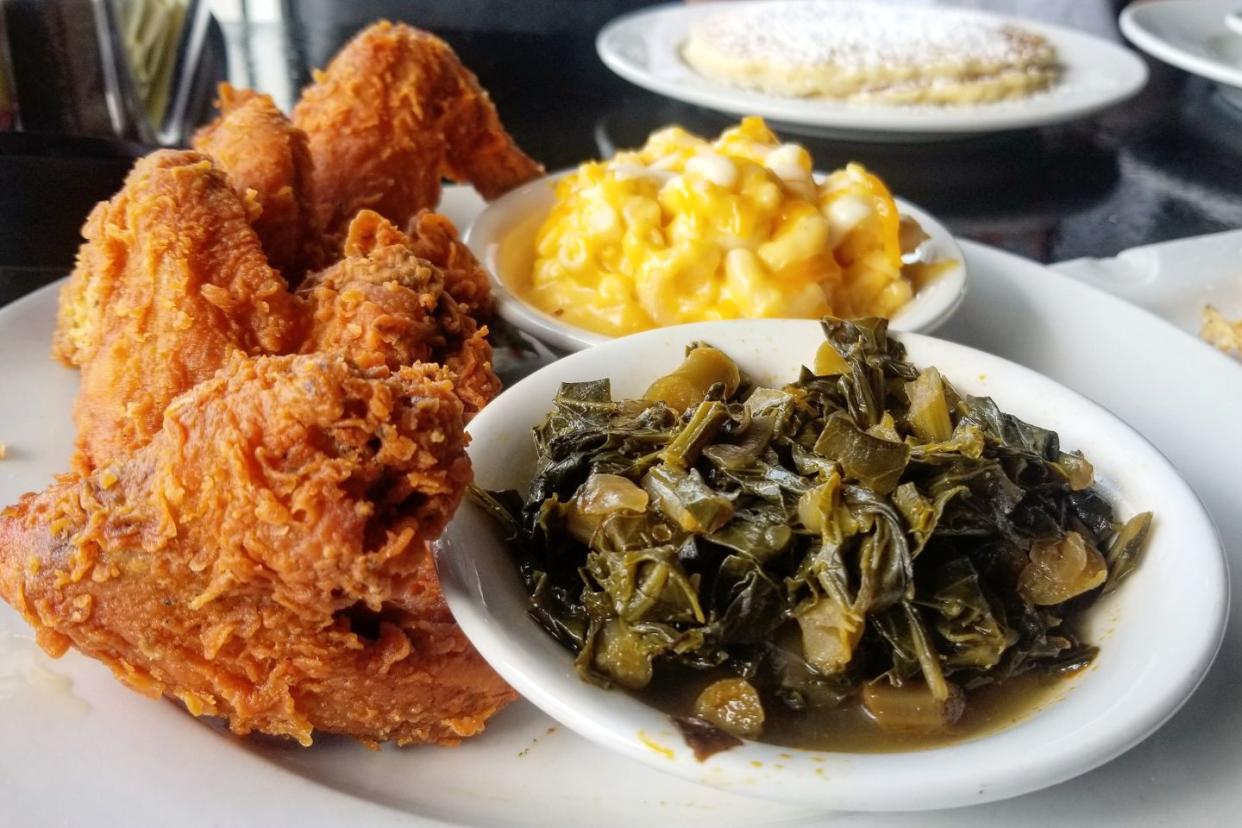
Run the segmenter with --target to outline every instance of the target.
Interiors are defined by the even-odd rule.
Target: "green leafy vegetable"
[[[531,596],[531,615],[573,654],[584,679],[642,691],[664,668],[703,677],[691,724],[753,738],[763,726],[766,709],[797,713],[855,702],[880,726],[901,731],[942,732],[954,727],[975,688],[1034,670],[1054,674],[1088,664],[1096,650],[1079,639],[1072,620],[1104,591],[1111,590],[1137,564],[1152,521],[1147,512],[1120,526],[1082,454],[1063,452],[1057,435],[1002,412],[991,399],[962,396],[933,368],[917,369],[881,320],[824,321],[826,341],[795,382],[782,388],[753,387],[721,350],[700,344],[688,349],[686,363],[653,384],[643,400],[613,400],[607,380],[562,385],[549,417],[533,431],[539,458],[526,494],[474,492],[512,535],[515,562]]]

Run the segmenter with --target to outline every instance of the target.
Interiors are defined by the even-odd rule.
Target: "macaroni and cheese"
[[[816,180],[808,150],[796,144],[781,143],[760,118],[750,116],[711,143],[676,126],[655,132],[641,150],[620,152],[610,161],[586,163],[558,183],[556,204],[536,235],[533,271],[527,297],[538,307],[576,326],[613,336],[684,322],[742,317],[889,316],[911,299],[916,285],[902,272],[901,217],[885,184],[856,163]]]

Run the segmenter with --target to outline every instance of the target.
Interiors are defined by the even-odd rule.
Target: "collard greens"
[[[532,617],[569,650],[585,680],[642,689],[665,663],[734,673],[752,683],[765,700],[796,710],[857,700],[865,687],[915,687],[940,701],[1029,670],[1066,671],[1088,663],[1096,650],[1076,635],[1072,618],[1136,564],[1151,521],[1146,513],[1120,526],[1107,502],[1092,486],[1091,466],[1081,455],[1062,452],[1057,435],[1002,412],[991,399],[961,396],[932,368],[923,371],[906,361],[903,345],[887,337],[884,320],[824,321],[826,343],[810,368],[783,389],[712,379],[725,356],[705,347],[639,400],[613,400],[607,380],[563,385],[546,420],[533,431],[539,459],[526,495],[474,492],[512,531],[515,562],[530,593]],[[676,386],[676,394],[662,399],[658,389]]]

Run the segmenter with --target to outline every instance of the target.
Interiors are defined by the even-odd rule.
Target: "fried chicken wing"
[[[489,200],[541,174],[542,167],[523,153],[502,126],[490,98],[445,42],[430,34],[407,26],[383,21],[367,28],[346,45],[303,93],[293,113],[293,123],[307,133],[315,172],[316,218],[329,238],[340,238],[359,209],[371,208],[401,227],[422,209],[434,208],[439,201],[441,177],[470,182]]]
[[[310,743],[313,729],[341,733],[367,740],[454,742],[483,728],[484,720],[515,696],[464,640],[445,610],[424,544],[442,530],[470,478],[460,403],[443,368],[424,365],[366,372],[338,354],[251,358],[235,354],[221,372],[172,402],[153,442],[85,476],[72,473],[0,514],[0,594],[32,623],[44,648],[57,656],[70,645],[108,664],[122,681],[147,694],[176,696],[192,713],[224,716],[237,734],[258,730]]]
[[[301,340],[302,314],[280,274],[269,265],[240,198],[207,156],[187,151],[158,151],[138,161],[119,194],[96,207],[87,220],[75,270],[62,291],[53,351],[64,362],[81,367],[81,388],[74,412],[78,430],[78,464],[84,469],[146,443],[159,427],[166,406],[180,393],[214,374],[234,350],[252,354],[288,352]]]
[[[379,214],[363,209],[351,224],[344,245],[346,256],[332,267],[308,277],[297,293],[311,307],[312,321],[302,351],[342,351],[363,367],[383,365],[393,368],[414,362],[435,362],[445,365],[453,374],[455,387],[466,408],[467,419],[498,394],[501,385],[492,368],[492,351],[486,340],[486,328],[480,328],[450,292],[449,270],[442,270],[416,253],[418,245]],[[446,243],[438,252],[442,260],[452,260],[455,237],[428,238],[431,245]]]
[[[217,104],[220,114],[216,120],[196,133],[193,140],[193,148],[212,157],[244,200],[253,201],[254,225],[270,264],[292,282],[299,280],[307,262],[306,247],[322,243],[312,221],[314,200],[310,194],[314,179],[306,134],[294,126],[268,95],[233,87],[226,83],[219,86]]]

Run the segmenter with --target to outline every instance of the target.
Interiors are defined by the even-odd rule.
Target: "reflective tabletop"
[[[1151,78],[1142,94],[1093,118],[1055,127],[954,140],[917,143],[850,142],[800,134],[795,126],[775,125],[785,138],[806,144],[822,170],[856,159],[879,173],[896,193],[936,214],[954,233],[1048,263],[1083,256],[1106,257],[1136,245],[1242,227],[1242,115],[1209,82],[1150,60]],[[611,74],[594,52],[594,34],[609,17],[644,3],[615,0],[523,4],[512,0],[462,0],[453,4],[370,0],[347,4],[316,0],[283,0],[277,14],[266,20],[220,19],[226,37],[230,81],[265,89],[288,107],[295,92],[355,30],[382,15],[435,30],[449,41],[490,91],[508,128],[527,151],[553,170],[642,143],[652,130],[674,123],[710,135],[731,124],[731,117],[651,94]],[[133,156],[145,148],[112,142],[0,132],[0,305],[61,276],[72,266],[80,224],[91,204],[116,189]],[[960,4],[990,7],[1074,26],[1120,43],[1114,16],[1122,4],[1104,1],[961,0]]]

